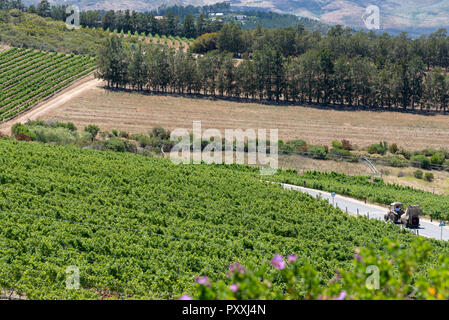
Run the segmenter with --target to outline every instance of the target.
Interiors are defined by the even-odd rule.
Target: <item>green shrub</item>
[[[397,152],[400,154],[403,156],[404,156],[405,159],[410,159],[412,155],[411,154],[410,152],[404,149],[401,149]]]
[[[137,147],[136,143],[135,143],[131,141],[125,140],[124,143],[125,151],[128,152],[133,153],[137,153]]]
[[[333,140],[331,143],[332,147],[336,149],[342,149],[343,146],[341,142],[336,140]]]
[[[96,125],[91,125],[93,124],[86,126],[84,129],[85,132],[89,132],[91,134],[92,140],[93,141],[96,137],[98,133],[100,130],[98,126]]]
[[[430,159],[431,164],[442,165],[445,159],[445,155],[439,152],[433,154]]]
[[[426,156],[422,155],[416,155],[412,157],[411,156],[410,162],[411,160],[412,166],[417,167],[424,169],[429,169],[430,167],[430,161]]]
[[[342,156],[346,156],[344,157],[350,156],[350,151],[344,149],[338,148],[331,148],[329,151],[330,154],[335,155]]]
[[[315,159],[325,159],[327,154],[326,150],[324,146],[313,146],[309,148],[309,150],[312,154],[312,157]]]
[[[103,147],[107,150],[111,150],[117,152],[125,152],[126,150],[124,141],[121,140],[117,138],[111,138],[111,139],[104,141],[103,142]]]
[[[29,128],[25,125],[21,123],[17,123],[12,126],[11,131],[14,137],[18,136],[19,134],[24,135],[28,137],[32,140],[36,140],[36,138],[35,134],[31,132]]]
[[[36,138],[35,140],[44,143],[54,143],[59,145],[63,145],[75,143],[78,137],[77,133],[70,130],[64,127],[54,127],[56,128],[37,126],[30,128],[30,131],[33,132]]]
[[[419,153],[424,155],[427,156],[432,156],[436,153],[439,152],[435,149],[431,148],[427,148],[423,150]]]
[[[279,144],[278,146],[280,151],[287,152],[295,152],[293,151],[306,152],[307,150],[307,143],[303,140],[296,139],[298,140],[294,140],[288,141],[284,144],[282,140],[279,140]]]
[[[293,254],[286,257],[275,255],[272,259],[270,265],[266,262],[260,266],[251,265],[243,266],[238,263],[232,264],[225,280],[214,281],[205,276],[197,277],[193,297],[183,294],[181,300],[296,300],[384,300],[393,299],[406,300],[413,299],[420,300],[425,299],[436,300],[449,299],[449,282],[445,280],[449,275],[447,267],[449,263],[449,258],[443,254],[439,254],[435,259],[440,262],[434,267],[430,267],[426,275],[419,274],[422,268],[422,264],[433,258],[431,243],[419,238],[410,240],[410,245],[405,246],[398,241],[384,239],[385,252],[379,255],[378,250],[375,246],[356,248],[354,254],[351,267],[337,269],[337,275],[324,287],[322,283],[319,271],[307,261],[305,261]],[[375,270],[381,270],[374,282],[371,274]]]
[[[385,140],[384,142],[380,142],[379,144],[373,144],[368,147],[368,149],[367,149],[370,154],[377,154],[384,155],[386,152],[388,148],[387,142],[386,144]]]
[[[397,145],[398,144],[394,143],[390,145],[389,150],[392,154],[396,154],[398,151],[399,150]]]
[[[151,137],[155,137],[163,139],[168,139],[169,137],[169,135],[167,131],[163,128],[159,126],[155,127],[154,127],[149,134]]]
[[[141,134],[142,135],[140,135],[136,137],[137,141],[138,142],[140,147],[144,148],[151,145],[152,141],[153,141],[149,136]]]
[[[419,170],[415,170],[417,171],[413,171],[415,172],[413,173],[415,178],[420,179],[424,178],[423,177],[423,171]]]
[[[432,182],[434,180],[434,176],[433,173],[427,172],[426,172],[424,176],[424,179],[429,182]]]
[[[397,157],[391,157],[387,159],[387,161],[388,165],[392,167],[406,167],[407,165],[407,163],[401,159]]]
[[[129,134],[128,133],[124,131],[120,131],[119,136],[120,137],[129,139],[127,138],[129,138]]]

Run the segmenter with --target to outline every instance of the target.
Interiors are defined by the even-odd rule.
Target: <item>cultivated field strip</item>
[[[69,84],[93,71],[95,67],[95,62],[90,56],[81,56],[52,53],[37,51],[29,49],[20,49],[14,48],[0,53],[0,121],[6,120],[26,110],[43,99],[51,95]]]

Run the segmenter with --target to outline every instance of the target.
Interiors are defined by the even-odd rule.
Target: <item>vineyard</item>
[[[53,146],[13,141],[5,138],[0,141],[0,226],[0,289],[13,290],[28,299],[78,298],[97,299],[104,297],[161,299],[178,297],[194,290],[194,277],[205,274],[216,280],[223,280],[229,265],[235,262],[246,264],[257,264],[279,253],[284,255],[296,252],[299,261],[310,261],[320,273],[323,284],[333,276],[336,268],[350,265],[356,246],[372,245],[381,250],[383,238],[397,239],[407,245],[414,235],[379,221],[351,217],[321,201],[298,192],[287,191],[277,185],[262,183],[255,169],[237,166],[175,165],[166,160],[125,153],[103,152],[64,146]],[[80,290],[66,290],[66,269],[70,265],[80,269]],[[433,241],[434,248],[447,253],[447,246]]]
[[[406,205],[411,205],[418,204],[425,215],[431,215],[436,219],[442,219],[449,220],[449,197],[436,194],[394,184],[386,184],[380,179],[371,180],[368,176],[348,176],[344,174],[332,172],[326,173],[315,171],[306,172],[300,176],[295,171],[288,170],[272,177],[275,181],[302,186],[306,183],[307,187],[350,196],[360,199],[366,199],[373,202],[383,204],[389,204],[396,201],[402,202]]]
[[[146,34],[145,32],[139,33],[135,32],[133,35],[130,31],[126,34],[122,29],[119,33],[118,30],[114,30],[112,33],[107,30],[106,29],[106,33],[114,35],[124,39],[127,39],[131,41],[140,41],[144,43],[150,44],[161,45],[165,45],[178,50],[182,50],[186,51],[190,44],[195,40],[190,38],[190,39],[183,37],[177,36],[175,37],[170,35],[170,36],[155,34],[154,35],[150,33]]]
[[[95,67],[94,60],[88,56],[81,56],[50,53],[28,49],[22,49],[14,48],[0,53],[0,121],[10,118],[26,110],[43,99],[53,94],[78,79],[88,74],[93,71]]]

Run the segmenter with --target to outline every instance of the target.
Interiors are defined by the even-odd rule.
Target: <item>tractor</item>
[[[402,202],[395,202],[390,205],[388,213],[384,217],[385,221],[391,221],[395,223],[401,224],[408,228],[415,228],[419,227],[419,216],[422,214],[419,205],[412,205],[408,206],[406,211],[404,211]]]

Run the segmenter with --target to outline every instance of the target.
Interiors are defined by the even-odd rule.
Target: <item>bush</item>
[[[189,51],[193,52],[194,53],[203,54],[217,49],[217,41],[218,37],[217,33],[206,33],[197,38],[189,47]]]
[[[329,152],[330,154],[339,156],[343,156],[345,157],[350,156],[350,151],[344,149],[338,148],[331,148]]]
[[[387,161],[388,165],[392,167],[406,167],[407,165],[403,160],[397,157],[391,157],[387,159]]]
[[[124,141],[121,140],[116,138],[111,138],[111,139],[104,141],[103,142],[103,147],[107,150],[111,150],[117,152],[125,152],[126,150]]]
[[[127,132],[123,131],[122,130],[119,134],[119,138],[120,137],[128,139],[129,138],[129,134]]]
[[[416,155],[412,157],[411,156],[410,162],[411,160],[412,166],[417,167],[424,169],[429,169],[430,167],[430,161],[426,156],[422,155]]]
[[[166,140],[170,139],[170,134],[168,130],[167,132],[164,128],[160,127],[154,127],[150,133],[150,137],[155,137],[162,140]]]
[[[279,150],[285,152],[295,152],[293,151],[306,152],[307,150],[307,143],[303,140],[296,139],[298,140],[294,140],[288,141],[284,144],[282,140],[279,140]]]
[[[331,142],[332,147],[336,149],[342,149],[343,146],[341,142],[336,140],[335,140]]]
[[[445,155],[439,152],[433,154],[430,159],[431,164],[442,165],[445,159]]]
[[[13,136],[17,138],[18,135],[21,134],[26,136],[32,140],[36,140],[36,138],[35,134],[31,132],[29,128],[25,125],[21,123],[17,123],[12,126],[11,131],[13,135]],[[24,140],[22,141],[26,141],[28,140]]]
[[[352,144],[347,140],[344,139],[341,141],[342,147],[345,151],[346,150],[351,151],[353,148]]]
[[[419,170],[415,170],[417,171],[413,171],[415,172],[413,173],[415,178],[420,179],[424,178],[423,177],[423,171]]]
[[[426,174],[425,172],[424,178],[426,181],[431,182],[434,180],[434,175],[432,173],[428,172]]]
[[[141,134],[136,137],[136,141],[138,142],[140,147],[144,148],[152,144],[152,139],[148,136]]]
[[[432,148],[428,148],[423,150],[419,153],[424,155],[427,156],[433,156],[436,152],[437,154],[437,150],[436,150]]]
[[[228,275],[221,280],[214,281],[205,276],[197,277],[193,296],[184,295],[179,299],[184,300],[196,299],[201,300],[296,300],[300,299],[311,300],[381,300],[394,299],[405,300],[440,299],[449,299],[449,282],[444,280],[449,276],[448,266],[449,258],[443,254],[433,257],[432,246],[430,242],[419,238],[411,239],[409,246],[405,246],[398,241],[385,239],[383,245],[386,249],[380,255],[377,247],[373,246],[356,248],[350,267],[336,270],[336,275],[324,286],[319,271],[308,262],[293,254],[286,257],[276,255],[271,259],[271,264],[265,263],[258,267],[254,265],[243,266],[238,263],[230,264]],[[440,262],[434,267],[429,267],[427,274],[419,274],[423,266],[430,259],[435,259]],[[381,271],[374,282],[369,269]]]
[[[312,157],[315,159],[325,159],[327,154],[326,149],[323,147],[325,146],[313,146],[309,148],[309,150],[312,154]]]
[[[368,152],[371,154],[377,154],[384,155],[386,152],[388,148],[387,149],[387,144],[384,140],[384,142],[380,142],[379,144],[373,144],[368,147]]]
[[[63,123],[58,123],[60,122],[56,123],[53,127],[58,128],[58,127],[65,128],[73,132],[75,132],[77,131],[77,127],[75,126],[73,122]]]
[[[396,154],[398,151],[399,150],[397,145],[398,144],[394,143],[390,145],[389,150],[392,154]]]
[[[84,128],[85,133],[86,132],[88,132],[90,133],[92,137],[92,141],[95,140],[95,139],[97,135],[100,130],[98,126],[96,125],[89,125]]]
[[[56,128],[36,126],[38,127],[33,127],[29,130],[34,133],[37,141],[44,143],[54,143],[60,145],[65,145],[75,143],[78,137],[77,133],[70,130],[65,127],[54,127]]]
[[[404,156],[405,159],[410,159],[412,155],[411,154],[410,152],[404,149],[400,149],[398,153],[403,156]]]

